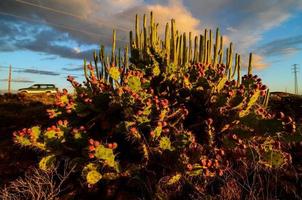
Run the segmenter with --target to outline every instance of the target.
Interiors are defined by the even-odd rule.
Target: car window
[[[40,87],[38,85],[34,85],[29,88],[35,89],[38,89]]]
[[[48,85],[47,88],[54,88],[54,86],[52,85]]]

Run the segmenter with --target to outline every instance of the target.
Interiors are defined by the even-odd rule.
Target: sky
[[[143,15],[153,11],[157,22],[159,22],[161,32],[165,24],[174,18],[178,29],[184,32],[190,31],[194,34],[202,33],[205,28],[215,29],[219,27],[226,41],[232,41],[235,46],[235,50],[242,55],[242,60],[247,61],[249,52],[254,53],[254,73],[259,75],[272,91],[281,91],[294,92],[294,76],[291,69],[293,64],[301,64],[300,69],[302,69],[302,0],[169,0],[46,0],[0,0],[0,91],[7,91],[8,66],[12,65],[12,86],[13,90],[31,85],[35,83],[54,83],[60,88],[71,89],[65,77],[70,74],[76,77],[79,81],[83,80],[82,64],[84,58],[91,60],[93,51],[98,50],[100,44],[104,44],[110,48],[112,29],[117,29],[117,46],[123,48],[128,42],[129,29],[134,29],[135,14]],[[298,76],[298,81],[300,85],[299,91],[302,95],[302,71]]]

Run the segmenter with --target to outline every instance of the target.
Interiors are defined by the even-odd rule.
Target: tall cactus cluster
[[[152,199],[190,199],[191,193],[206,194],[208,199],[215,194],[207,193],[209,185],[229,178],[231,172],[240,173],[254,169],[261,171],[285,171],[291,164],[292,155],[288,150],[290,145],[298,141],[301,134],[292,118],[281,113],[271,113],[266,107],[269,99],[268,90],[260,78],[252,74],[252,54],[249,59],[248,74],[241,76],[240,54],[234,54],[233,43],[224,50],[223,38],[217,28],[214,39],[212,30],[205,30],[203,35],[195,36],[177,31],[174,19],[166,25],[164,39],[161,39],[158,28],[151,13],[148,24],[146,15],[143,16],[142,28],[138,15],[136,16],[135,33],[130,32],[130,47],[116,50],[116,32],[113,31],[112,51],[108,53],[102,45],[98,53],[94,51],[92,63],[84,62],[84,71],[86,79],[82,85],[69,75],[68,80],[75,88],[76,94],[69,94],[67,90],[57,93],[55,106],[48,111],[50,118],[58,121],[49,127],[37,126],[15,132],[14,137],[17,144],[39,150],[45,154],[38,165],[46,171],[64,158],[72,160],[76,165],[82,181],[90,187],[99,188],[116,181],[137,179],[140,184],[135,187],[139,194]],[[250,193],[243,191],[240,195],[244,198]]]

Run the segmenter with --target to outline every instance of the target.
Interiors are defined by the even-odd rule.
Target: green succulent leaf
[[[186,173],[190,176],[198,176],[202,174],[203,172],[203,167],[199,164],[193,164],[192,169],[191,171],[187,171]]]
[[[227,77],[226,76],[222,76],[224,77],[219,81],[217,85],[215,85],[214,90],[214,91],[218,93],[219,92],[222,90],[227,80]]]
[[[54,165],[55,167],[56,158],[54,154],[52,154],[47,156],[46,156],[41,159],[39,163],[39,168],[46,171],[53,169]]]
[[[158,65],[157,65],[153,66],[153,67],[152,71],[154,76],[158,76],[160,73],[160,69]]]
[[[82,173],[82,175],[85,176],[87,175],[89,171],[96,170],[98,169],[98,165],[94,163],[89,163],[83,168]]]
[[[156,138],[160,137],[162,130],[162,126],[157,126],[154,130],[154,134],[155,138]]]
[[[39,126],[35,126],[31,128],[32,132],[32,136],[34,140],[37,140],[39,137],[41,133],[41,130]]]
[[[262,156],[262,158],[260,162],[261,163],[270,168],[278,168],[282,167],[285,163],[285,159],[283,153],[279,151],[269,150],[270,151],[266,151]]]
[[[251,107],[255,104],[258,99],[260,95],[260,91],[258,90],[257,90],[248,101],[247,105],[246,106],[244,110],[243,108],[243,110],[239,112],[239,117],[243,117],[249,114],[250,112]]]
[[[104,147],[106,146],[100,145],[95,149],[95,156],[96,158],[101,160],[104,161],[105,164],[113,168],[117,171],[119,171],[119,166],[117,162],[115,160],[115,156],[113,150],[113,149],[108,148]]]
[[[171,146],[171,142],[169,138],[165,136],[163,138],[162,136],[159,142],[159,147],[163,150],[168,150],[173,151],[173,147]]]
[[[167,185],[172,185],[180,181],[180,180],[182,176],[180,173],[177,173],[177,174],[173,176],[168,180]]]
[[[140,81],[139,77],[134,76],[130,76],[128,79],[128,85],[133,91],[137,92],[141,90],[142,89],[141,85],[141,81]]]
[[[86,179],[87,183],[93,185],[100,181],[102,179],[102,175],[97,171],[95,170],[91,170],[93,171],[89,171],[87,174]]]
[[[69,102],[69,100],[68,95],[63,95],[60,97],[60,101],[65,104],[68,104]]]
[[[23,146],[26,147],[24,146],[29,146],[33,145],[31,141],[27,138],[26,137],[16,136],[15,139],[16,142],[22,146]]]
[[[120,77],[120,72],[118,67],[111,67],[109,70],[109,74],[112,79],[116,81],[118,81]]]

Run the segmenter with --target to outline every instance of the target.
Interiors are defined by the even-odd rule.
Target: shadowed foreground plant
[[[129,180],[135,176],[143,183],[136,187],[147,192],[146,196],[159,199],[188,198],[192,193],[216,196],[208,192],[208,186],[222,179],[230,169],[240,172],[240,167],[244,167],[244,170],[257,168],[261,171],[285,170],[291,165],[291,155],[288,149],[289,142],[301,140],[301,133],[296,131],[295,122],[289,117],[281,113],[277,114],[269,112],[266,108],[268,100],[267,89],[258,76],[252,74],[252,59],[250,59],[248,74],[241,77],[241,68],[240,55],[234,54],[232,42],[225,51],[222,37],[217,28],[215,40],[211,31],[206,30],[204,35],[194,36],[194,46],[192,34],[177,32],[174,19],[166,25],[165,40],[160,39],[158,29],[151,14],[149,27],[145,15],[143,19],[143,27],[140,27],[139,17],[137,15],[135,35],[130,31],[130,60],[128,61],[128,47],[125,47],[123,57],[121,51],[116,55],[115,32],[114,30],[111,57],[107,56],[103,45],[98,53],[94,53],[94,64],[84,61],[84,72],[86,80],[82,85],[69,76],[68,81],[75,87],[76,94],[69,94],[66,89],[56,94],[56,107],[48,111],[50,118],[57,118],[58,122],[45,129],[37,126],[14,133],[16,143],[43,151],[45,155],[39,163],[40,168],[46,170],[64,157],[72,159],[87,185],[92,188],[116,181]],[[192,191],[188,196],[184,196],[188,191]]]
[[[0,191],[0,198],[3,200],[26,200],[30,199],[37,200],[51,200],[58,199],[61,193],[63,193],[66,189],[66,183],[72,173],[74,173],[75,167],[70,165],[66,161],[63,171],[61,172],[58,171],[58,167],[49,168],[48,171],[43,170],[35,168],[29,169],[26,173],[24,177],[16,179],[3,187]]]

